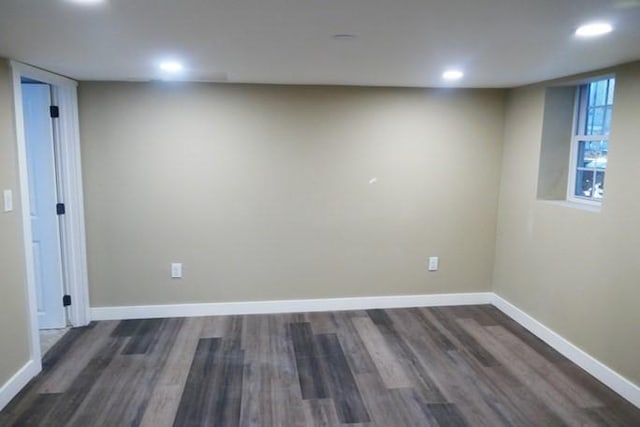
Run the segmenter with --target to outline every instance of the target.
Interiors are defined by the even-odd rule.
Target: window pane
[[[606,107],[604,119],[602,135],[609,135],[611,127],[612,108],[613,107],[610,106]]]
[[[593,198],[598,199],[602,199],[604,194],[604,181],[605,173],[603,172],[596,172],[595,186],[594,187],[593,194]]]
[[[598,158],[596,162],[595,167],[599,169],[606,169],[607,165],[608,157],[608,140],[601,140],[600,143],[599,153]]]
[[[588,98],[587,96],[588,101],[587,102],[588,106],[593,106],[597,103],[595,102],[596,94],[596,87],[593,83],[588,85]]]
[[[600,135],[604,134],[605,120],[605,107],[597,107],[589,109],[589,113],[587,119],[587,135]]]
[[[613,104],[615,85],[615,79],[611,78],[613,79],[609,79],[609,91],[608,95],[607,104],[611,105]]]
[[[575,197],[584,198],[596,201],[603,199],[604,191],[605,172],[607,167],[609,144],[608,137],[611,127],[615,85],[615,78],[591,82],[580,87],[578,110],[576,120],[578,132],[574,142],[575,157],[573,161],[574,167],[575,185],[573,191]],[[590,138],[599,138],[594,140]]]
[[[586,118],[585,123],[584,135],[592,135],[593,133],[594,112],[594,109],[588,109]]]
[[[592,198],[592,190],[593,184],[594,172],[590,170],[578,170],[577,173],[576,182],[575,195],[581,197],[585,197]]]
[[[583,102],[580,106],[580,116],[577,123],[584,123],[584,128],[579,131],[584,131],[583,135],[608,135],[610,131],[614,91],[615,85],[615,79],[610,79],[592,82],[585,86],[583,90],[587,92],[586,102]]]
[[[592,168],[605,169],[607,164],[608,146],[608,140],[603,140],[601,141],[579,141],[578,150],[578,157],[577,168]]]
[[[593,82],[590,84],[592,93],[594,92],[593,100],[591,106],[600,106],[605,105],[607,96],[607,80],[601,80],[599,81]]]

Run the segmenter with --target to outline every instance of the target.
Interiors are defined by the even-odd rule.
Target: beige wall
[[[461,292],[490,291],[495,248],[495,230],[503,121],[503,91],[271,86],[192,84],[80,83],[80,117],[86,208],[91,306],[99,306]],[[169,279],[170,261],[184,262],[184,280]],[[426,264],[428,255],[441,256],[441,271],[428,274]]]
[[[11,74],[8,62],[0,57],[0,192],[5,189],[13,190],[14,211],[6,214],[0,208],[0,300],[3,304],[0,313],[0,387],[20,369],[29,359],[29,318],[26,299],[24,252],[19,198],[20,196],[18,180],[13,91]]]
[[[545,97],[545,86],[541,85],[511,91],[507,103],[497,242],[496,264],[494,277],[495,291],[593,356],[636,383],[640,383],[640,341],[638,329],[640,325],[640,221],[640,199],[638,192],[640,175],[640,62],[615,69],[617,79],[608,170],[606,177],[606,198],[600,212],[591,212],[543,201],[536,201],[536,188]]]
[[[637,338],[640,265],[638,261],[640,202],[634,187],[640,180],[640,143],[640,63],[618,68],[606,201],[599,213],[536,200],[546,89],[544,84],[510,91],[505,107],[502,91],[252,86],[177,84],[81,83],[80,108],[92,306],[478,291],[493,290],[634,382],[640,382],[640,349]],[[28,329],[20,219],[18,209],[10,214],[0,213],[0,290],[4,304],[0,314],[0,385],[13,375],[28,359]],[[0,60],[0,189],[13,188],[19,206],[12,91],[8,63]],[[176,282],[167,278],[170,261],[185,262],[185,278]],[[426,273],[426,257],[440,255],[441,271]]]

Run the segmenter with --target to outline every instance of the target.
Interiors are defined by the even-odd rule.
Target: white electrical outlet
[[[430,256],[428,262],[428,270],[431,271],[437,271],[438,269],[439,262],[439,258],[436,256]]]
[[[182,278],[182,263],[171,263],[171,278]]]

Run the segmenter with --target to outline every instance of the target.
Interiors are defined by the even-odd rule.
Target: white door
[[[55,159],[52,120],[50,116],[51,88],[48,84],[22,83],[22,88],[29,191],[31,225],[32,229],[32,244],[37,294],[38,320],[40,329],[62,328],[66,326],[65,311],[63,304],[63,288],[59,226],[56,209],[57,199]]]

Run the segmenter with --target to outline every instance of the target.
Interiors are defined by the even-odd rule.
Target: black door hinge
[[[63,306],[66,307],[71,305],[71,296],[69,295],[64,295],[63,298]]]
[[[52,106],[54,105],[50,106],[50,117],[53,118],[59,118],[59,107],[57,106]]]
[[[63,203],[57,203],[56,206],[56,211],[57,215],[64,215],[66,212],[65,204]]]

